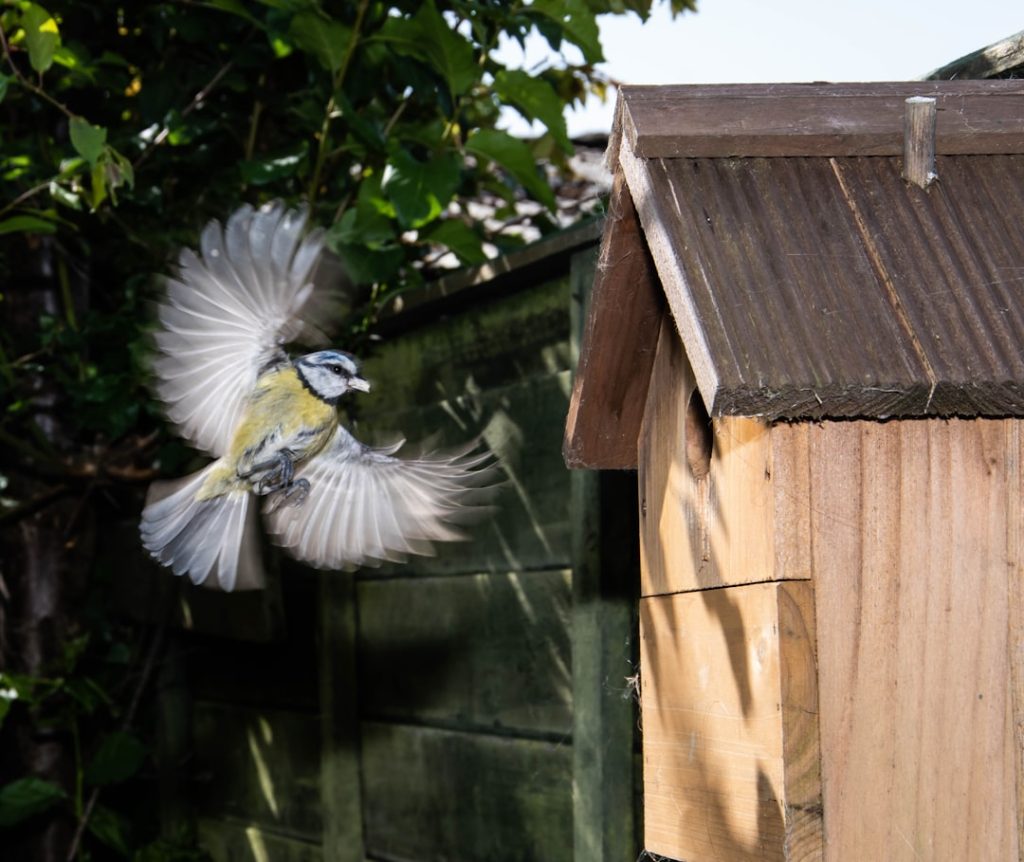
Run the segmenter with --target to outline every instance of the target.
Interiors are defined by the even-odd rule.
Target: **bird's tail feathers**
[[[187,574],[192,582],[228,591],[264,587],[264,581],[259,552],[256,507],[250,504],[251,493],[241,489],[205,499],[196,499],[211,470],[219,463],[214,462],[203,469],[182,479],[155,482],[150,486],[140,528],[143,545],[156,560],[170,567],[178,575]]]

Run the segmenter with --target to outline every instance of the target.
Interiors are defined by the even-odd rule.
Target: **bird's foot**
[[[269,502],[266,512],[270,514],[284,506],[297,507],[302,505],[308,496],[310,488],[309,481],[303,477],[290,483],[287,487],[281,488],[273,492],[274,496]]]
[[[293,486],[294,468],[293,454],[288,450],[282,450],[273,459],[255,465],[245,474],[240,477],[246,479],[263,473],[253,487],[256,495],[263,496],[287,490]]]

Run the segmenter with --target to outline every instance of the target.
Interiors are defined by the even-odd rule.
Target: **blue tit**
[[[430,453],[404,459],[394,455],[400,445],[374,449],[356,440],[339,422],[338,403],[346,395],[370,390],[354,357],[340,350],[322,349],[291,359],[282,347],[291,341],[319,347],[327,340],[317,323],[339,302],[321,229],[305,232],[307,213],[277,203],[258,210],[243,205],[222,225],[212,221],[201,233],[200,254],[186,249],[158,307],[154,387],[171,423],[186,440],[216,460],[184,480],[153,483],[141,518],[141,541],[150,554],[177,574],[227,590],[262,587],[256,512],[261,506],[270,537],[296,557],[318,567],[336,569],[372,565],[432,552],[433,542],[465,538],[458,527],[470,515],[485,511],[496,467],[488,453]]]

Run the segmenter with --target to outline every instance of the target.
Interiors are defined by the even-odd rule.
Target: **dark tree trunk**
[[[70,638],[80,630],[76,617],[83,596],[91,550],[89,513],[59,473],[59,456],[70,448],[59,385],[44,368],[29,380],[29,392],[17,391],[14,396],[28,401],[27,415],[19,430],[34,422],[42,439],[33,441],[31,433],[17,434],[19,441],[34,446],[47,445],[58,454],[56,463],[39,464],[11,445],[4,445],[0,468],[9,485],[4,493],[23,505],[0,530],[0,669],[36,677],[58,673]],[[27,237],[22,268],[5,289],[0,318],[16,351],[11,360],[37,349],[40,315],[67,316],[61,298],[77,292],[78,305],[84,297],[84,281],[62,292],[53,243]],[[22,709],[12,712],[0,738],[0,783],[31,774],[60,785],[73,797],[75,768],[73,737],[67,729],[45,726]],[[64,862],[76,822],[67,806],[36,817],[15,832],[14,846],[6,845],[2,855],[34,862]]]

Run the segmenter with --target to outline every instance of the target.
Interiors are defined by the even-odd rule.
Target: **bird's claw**
[[[297,507],[302,505],[308,496],[310,488],[309,481],[303,477],[292,482],[288,486],[277,489],[271,493],[275,495],[269,503],[266,514],[271,514],[284,506]]]

